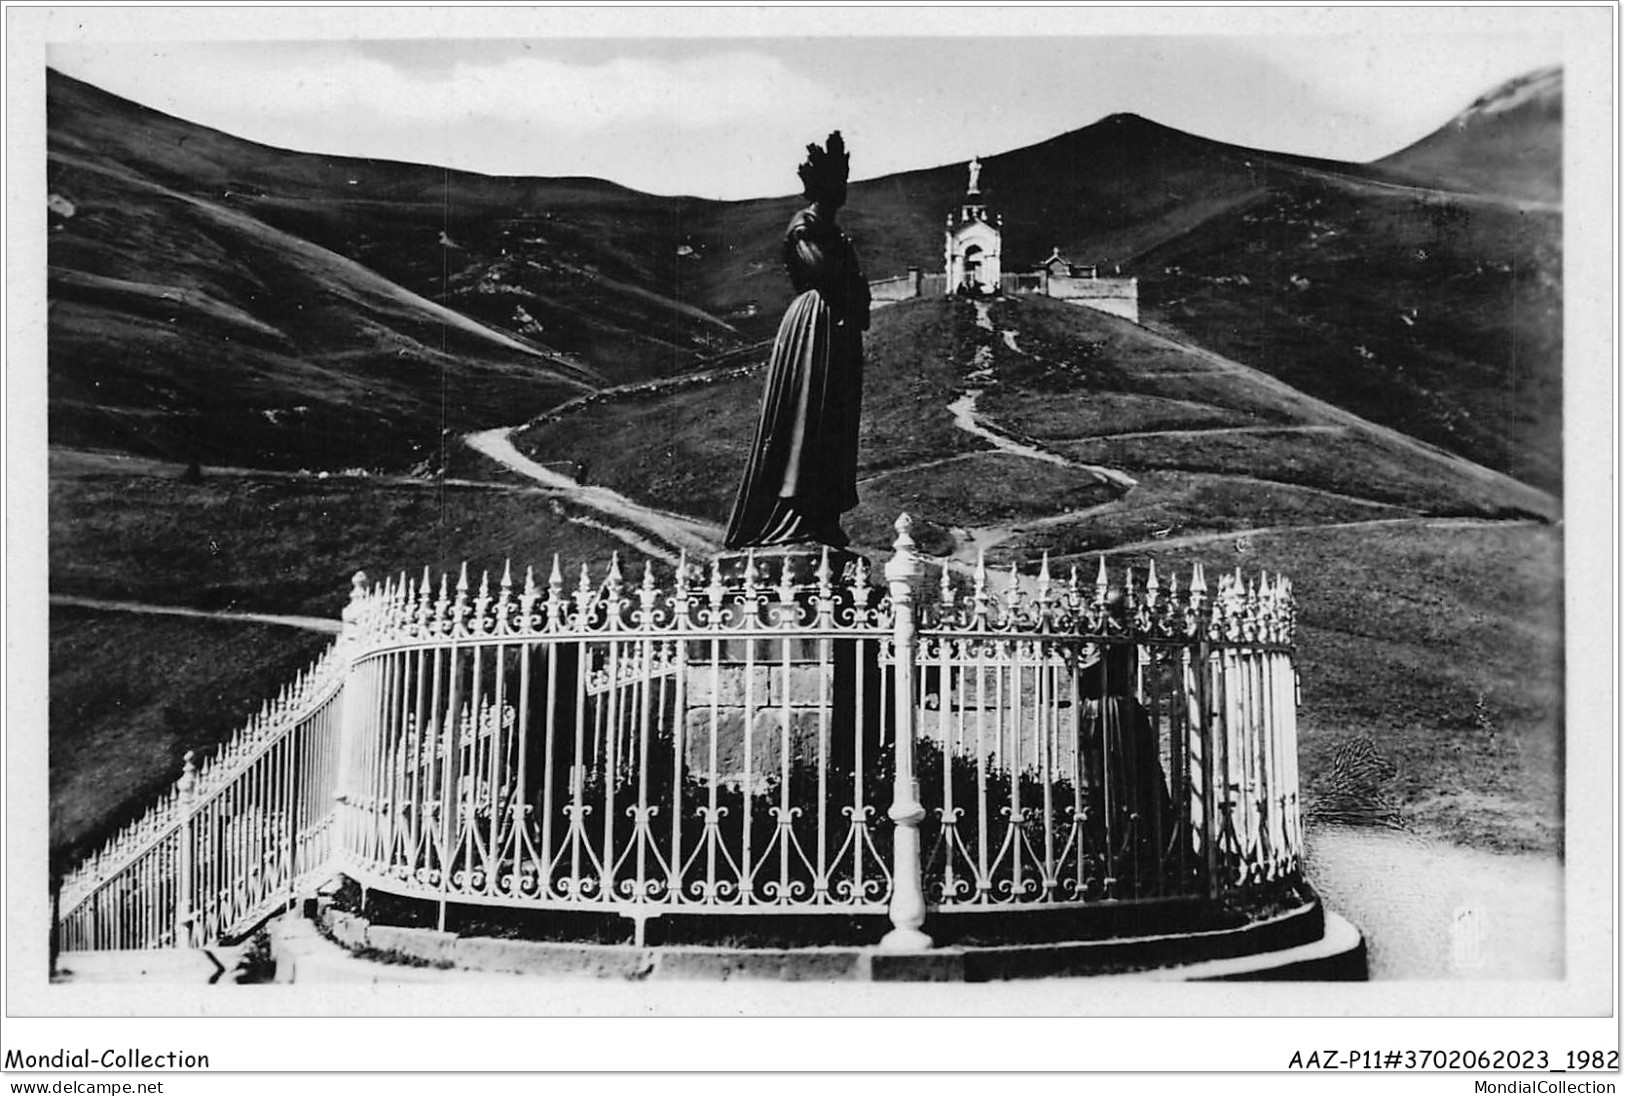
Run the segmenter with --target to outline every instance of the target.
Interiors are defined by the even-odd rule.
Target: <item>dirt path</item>
[[[342,472],[272,469],[208,464],[201,466],[205,484],[211,478],[291,480],[300,482],[399,486],[422,489],[454,488],[543,495],[544,490],[536,485],[452,477],[417,476],[397,473]],[[49,456],[54,472],[73,474],[108,472],[180,479],[187,466],[181,463],[107,452],[51,447]]]
[[[1349,427],[1337,425],[1267,425],[1263,426],[1242,426],[1193,428],[1086,435],[1075,437],[1045,439],[1073,443],[1175,437],[1201,437],[1230,434],[1268,434],[1287,433],[1340,435],[1348,433]]]
[[[1558,857],[1527,853],[1500,853],[1451,845],[1403,832],[1308,824],[1305,873],[1329,906],[1355,923],[1367,937],[1372,979],[1437,979],[1510,980],[1563,978],[1565,967],[1564,864]]]
[[[1466,205],[1500,208],[1512,208],[1522,212],[1563,213],[1563,203],[1520,198],[1505,195],[1483,194],[1440,189],[1383,180],[1297,165],[1277,164],[1276,169],[1310,178],[1337,184],[1351,189],[1438,201],[1450,201]]]
[[[520,453],[511,441],[516,427],[502,427],[465,436],[464,441],[477,452],[530,479],[559,496],[602,517],[604,523],[595,526],[641,551],[674,564],[682,551],[703,559],[719,551],[724,531],[715,525],[679,514],[645,506],[605,487],[584,485],[546,467]]]
[[[987,450],[976,450],[914,463],[877,471],[859,479],[860,486],[890,477],[908,474],[986,455]]]
[[[947,405],[955,427],[991,443],[997,451],[1062,467],[1081,469],[1127,491],[1136,487],[1137,481],[1118,470],[1074,461],[1017,438],[985,420],[977,410],[977,402],[986,390],[980,387],[967,387],[959,398]],[[974,368],[966,377],[967,382],[991,378],[993,360],[991,348],[984,346],[978,348],[972,362]],[[989,303],[977,301],[976,325],[984,330],[993,331]],[[1007,330],[1001,333],[1002,342],[1014,352],[1022,353],[1016,345],[1017,331]]]
[[[104,611],[164,615],[284,626],[336,635],[341,629],[341,621],[317,617],[225,611],[208,611],[184,607],[99,599],[54,594],[49,597],[50,604]]]
[[[740,361],[735,359],[751,359],[770,350],[774,340],[767,338],[714,357],[710,366],[668,377],[607,387],[570,399],[543,412],[515,431],[556,420],[597,402],[626,395],[651,394],[705,384],[747,375],[766,363],[765,359]]]
[[[1533,526],[1543,524],[1535,520],[1515,521],[1486,518],[1441,518],[1413,515],[1398,517],[1368,519],[1348,522],[1269,526],[1153,539],[1128,543],[1090,552],[1085,555],[1110,555],[1123,553],[1181,548],[1228,540],[1239,541],[1254,537],[1296,532],[1406,525],[1415,525],[1431,528],[1471,528]]]

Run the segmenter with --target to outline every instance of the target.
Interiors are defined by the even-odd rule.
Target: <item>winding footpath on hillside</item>
[[[1093,435],[1072,440],[1105,441],[1284,433],[1343,435],[1362,432],[1400,450],[1446,466],[1485,487],[1504,491],[1527,511],[1555,521],[1560,515],[1560,502],[1552,496],[1515,479],[1316,398],[1268,374],[1222,356],[1167,332],[1141,327],[1146,337],[1205,361],[1211,368],[1191,373],[1197,376],[1223,375],[1260,388],[1299,407],[1307,416],[1321,421],[1304,424],[1140,431]],[[978,415],[976,404],[986,389],[975,384],[992,378],[992,355],[989,346],[977,350],[964,394],[948,406],[957,428],[989,441],[1001,452],[1089,472],[1124,489],[1120,495],[1107,502],[1014,524],[952,529],[957,544],[950,561],[960,569],[971,565],[988,549],[1011,540],[1021,532],[1069,524],[1120,507],[1139,483],[1122,470],[1072,461],[1031,442],[1020,440]],[[1414,523],[1437,527],[1481,527],[1508,524],[1504,519],[1441,519],[1414,514],[1346,522],[1275,526],[1203,533],[1177,538],[1166,537],[1112,546],[1102,555],[1242,540],[1248,536],[1327,528],[1355,528]],[[1371,504],[1374,500],[1296,484],[1296,490],[1342,501]],[[976,302],[978,328],[995,331],[989,304]],[[1020,354],[1017,330],[998,331],[1006,348]]]
[[[1119,470],[1072,461],[1030,442],[1020,440],[984,419],[977,410],[977,403],[986,390],[982,387],[967,387],[962,396],[947,406],[957,428],[989,442],[999,451],[1064,467],[1079,468],[1127,491],[1136,486],[1138,482]],[[983,345],[975,352],[972,372],[966,376],[967,382],[992,378],[992,350]],[[976,325],[984,330],[993,331],[990,306],[985,302],[977,301]],[[1017,331],[1005,330],[1000,334],[1007,348],[1021,354],[1016,342]]]
[[[341,622],[335,619],[294,615],[202,610],[185,607],[52,594],[49,598],[49,604],[102,611],[162,615],[283,626],[335,635],[340,632]]]
[[[1223,376],[1258,387],[1298,408],[1311,421],[1298,424],[1134,431],[1069,439],[1101,441],[1280,433],[1336,436],[1360,432],[1409,453],[1443,465],[1484,486],[1503,492],[1528,512],[1554,521],[1560,516],[1559,500],[1517,480],[1318,399],[1266,373],[1217,354],[1164,329],[1139,326],[1144,337],[1203,361],[1208,368],[1190,372],[1197,376]],[[524,425],[480,431],[463,438],[471,448],[536,485],[535,489],[585,512],[566,515],[568,520],[604,531],[641,552],[674,564],[684,552],[702,559],[720,550],[723,530],[712,523],[644,505],[606,487],[585,485],[522,454],[511,439]],[[957,548],[945,562],[957,571],[974,567],[979,555],[1028,531],[1074,523],[1119,508],[1140,484],[1124,470],[1073,460],[1007,430],[984,415],[977,406],[993,376],[993,348],[978,346],[960,394],[946,408],[956,428],[992,446],[876,472],[863,483],[998,453],[1086,472],[1120,489],[1119,495],[1105,502],[1016,523],[952,529]],[[1415,524],[1467,528],[1509,524],[1504,520],[1485,518],[1440,518],[1402,512],[1398,515],[1335,523],[1313,523],[1210,532],[1127,543],[1104,549],[1105,555],[1241,540],[1251,536],[1327,528],[1341,529]],[[541,417],[552,419],[607,397],[672,389],[699,382],[686,375],[612,389],[571,400]],[[1006,348],[1020,354],[1019,330],[996,330],[988,302],[976,302],[976,325],[984,331],[996,332]],[[1371,499],[1293,484],[1297,490],[1340,500],[1375,505]],[[753,366],[732,366],[714,373],[720,377],[748,371]]]
[[[605,522],[583,521],[617,538],[640,551],[675,565],[683,551],[702,559],[715,553],[721,546],[723,532],[718,526],[679,514],[644,506],[604,486],[584,485],[525,456],[513,445],[512,434],[521,427],[501,427],[468,435],[463,440],[473,449],[518,474],[528,477],[568,501],[604,517]]]

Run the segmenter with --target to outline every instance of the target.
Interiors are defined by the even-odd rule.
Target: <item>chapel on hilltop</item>
[[[1002,256],[1004,230],[1002,214],[990,210],[980,188],[982,165],[978,157],[969,161],[967,187],[956,210],[946,215],[942,275],[924,275],[919,267],[911,267],[908,274],[871,282],[871,296],[877,304],[936,294],[982,297],[1036,293],[1139,322],[1137,278],[1117,275],[1102,276],[1097,265],[1080,265],[1069,260],[1054,246],[1049,257],[1028,271],[1006,272]]]
[[[947,292],[973,295],[990,295],[1001,291],[1002,215],[990,218],[979,188],[981,164],[975,157],[968,166],[969,180],[966,193],[957,213],[947,215],[945,236],[945,270]]]

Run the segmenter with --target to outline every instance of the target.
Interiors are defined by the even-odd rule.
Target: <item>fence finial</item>
[[[447,613],[450,607],[449,578],[447,573],[443,571],[441,577],[437,599],[434,608],[434,623],[437,631],[441,629],[447,619]]]
[[[910,551],[916,546],[911,534],[913,520],[907,512],[901,512],[893,524],[897,532],[893,547],[896,552]]]
[[[793,579],[791,558],[787,555],[782,558],[777,593],[782,605],[789,606],[794,604],[796,589]],[[792,612],[787,619],[792,622],[797,618]]]
[[[455,589],[455,600],[453,606],[453,615],[452,624],[455,634],[463,631],[469,611],[468,596],[469,588],[468,567],[465,559],[460,566],[459,576]]]
[[[419,631],[425,630],[432,616],[431,603],[432,599],[431,578],[429,568],[425,566],[422,578],[418,586],[418,601],[415,619]]]
[[[351,592],[349,601],[341,613],[342,632],[346,637],[355,635],[361,624],[367,596],[367,575],[363,570],[357,570],[352,576]]]
[[[489,571],[482,569],[481,578],[474,604],[474,611],[473,630],[477,633],[482,633],[486,630],[487,618],[486,614],[491,601],[489,586]]]
[[[519,629],[529,629],[533,627],[532,616],[535,604],[539,596],[539,591],[535,581],[533,565],[526,565],[524,581],[519,601],[519,610],[520,616],[518,624]]]

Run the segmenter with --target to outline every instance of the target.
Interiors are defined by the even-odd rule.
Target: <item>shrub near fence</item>
[[[1102,563],[1092,581],[1037,575],[941,572],[926,584],[904,517],[882,588],[866,563],[824,556],[798,572],[784,557],[748,558],[737,575],[683,565],[670,582],[582,570],[569,586],[556,562],[548,576],[399,580],[367,588],[359,575],[341,640],[312,672],[128,833],[65,882],[61,903],[64,948],[198,945],[243,934],[286,901],[339,871],[380,892],[446,905],[605,913],[630,919],[639,943],[649,920],[666,916],[889,915],[893,948],[929,946],[920,929],[929,912],[969,915],[1218,898],[1294,878],[1299,854],[1291,591],[1284,578],[1223,576],[1211,598],[1199,565],[1184,588],[1154,572],[1126,576],[1119,602]]]

